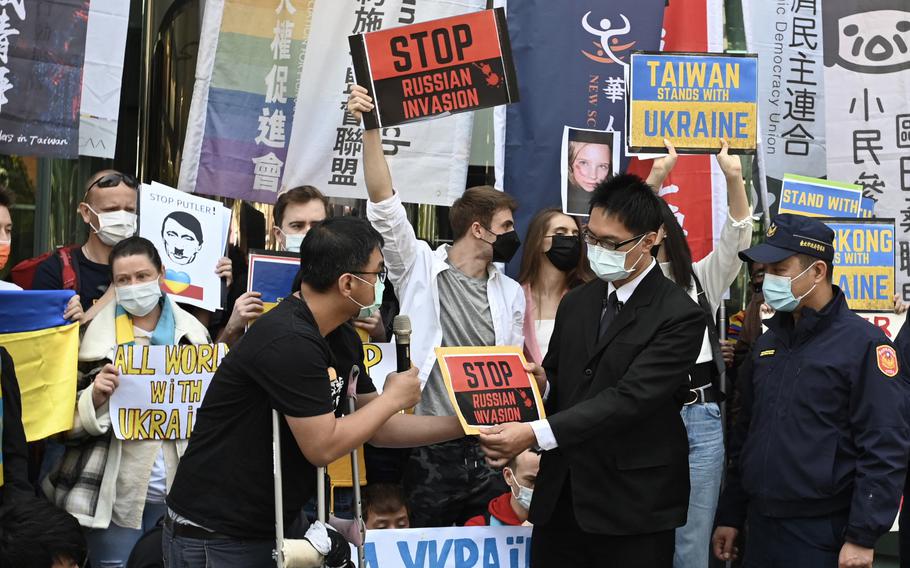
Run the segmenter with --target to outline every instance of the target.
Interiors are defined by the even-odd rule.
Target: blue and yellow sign
[[[249,259],[248,290],[261,293],[261,299],[264,305],[264,314],[273,308],[292,292],[291,288],[300,267],[300,260],[298,255],[290,253],[258,251],[250,251]]]
[[[868,311],[892,311],[895,285],[894,259],[895,255],[895,228],[893,219],[843,219],[824,221],[835,233],[835,247],[833,281],[844,292],[850,309]]]
[[[753,153],[756,147],[757,121],[757,59],[755,55],[731,56],[718,54],[660,53],[637,52],[631,55],[630,73],[629,128],[629,149],[633,152],[664,152],[664,139],[670,140],[681,153],[715,153],[721,148],[721,139],[727,139],[731,153]]]
[[[785,174],[781,190],[778,213],[786,213],[797,214],[811,217],[870,218],[872,214],[870,200],[863,199],[861,186],[833,181],[789,174]]]

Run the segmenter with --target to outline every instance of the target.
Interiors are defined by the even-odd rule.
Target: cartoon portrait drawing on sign
[[[170,213],[163,221],[161,233],[166,253],[169,259],[179,265],[187,265],[193,263],[203,244],[203,233],[201,224],[194,216],[188,213],[179,211]]]

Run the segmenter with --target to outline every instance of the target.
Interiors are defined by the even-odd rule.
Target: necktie
[[[606,333],[615,316],[622,308],[623,303],[619,301],[614,290],[609,296],[603,311],[599,331],[599,337],[602,338]]]

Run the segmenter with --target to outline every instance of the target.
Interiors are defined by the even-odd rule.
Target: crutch
[[[359,481],[360,470],[358,460],[358,451],[356,447],[351,453],[352,472],[353,482],[352,481],[354,512],[355,522],[357,522],[361,537],[360,542],[357,546],[358,560],[358,566],[362,568],[366,565],[365,560],[364,546],[365,538],[365,526],[363,520],[363,516],[361,494],[361,489]],[[353,397],[349,397],[349,409],[350,413],[354,413],[356,409],[356,403]]]
[[[273,552],[273,558],[275,559],[277,568],[284,568],[283,542],[284,538],[283,505],[281,456],[280,433],[279,422],[280,418],[278,412],[273,409],[272,414],[273,448],[273,470],[275,505],[275,510],[276,548]]]

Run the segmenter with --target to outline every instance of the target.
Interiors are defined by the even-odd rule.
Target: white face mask
[[[108,246],[113,246],[136,233],[136,224],[137,216],[133,213],[123,210],[102,213],[98,213],[87,204],[88,209],[98,217],[99,225],[97,228],[90,224],[92,228],[96,233],[101,241]]]
[[[117,303],[133,316],[138,317],[142,317],[150,313],[159,302],[162,295],[159,279],[148,282],[134,285],[119,286],[115,288]]]
[[[297,234],[288,234],[279,228],[278,230],[284,235],[285,241],[284,251],[285,251],[299,254],[302,243],[306,235],[306,232]]]
[[[525,510],[529,510],[533,495],[533,489],[524,486],[519,483],[515,477],[514,472],[510,469],[511,477],[518,489],[518,493],[516,495],[514,488],[510,485],[510,490],[512,495]]]
[[[634,247],[628,251],[622,252],[613,251],[600,246],[592,245],[587,247],[587,254],[590,266],[597,277],[608,282],[612,282],[628,278],[636,269],[635,267],[644,255],[642,252],[632,268],[626,269],[625,264],[627,255],[637,247],[645,237],[647,235],[643,235],[638,241]]]

